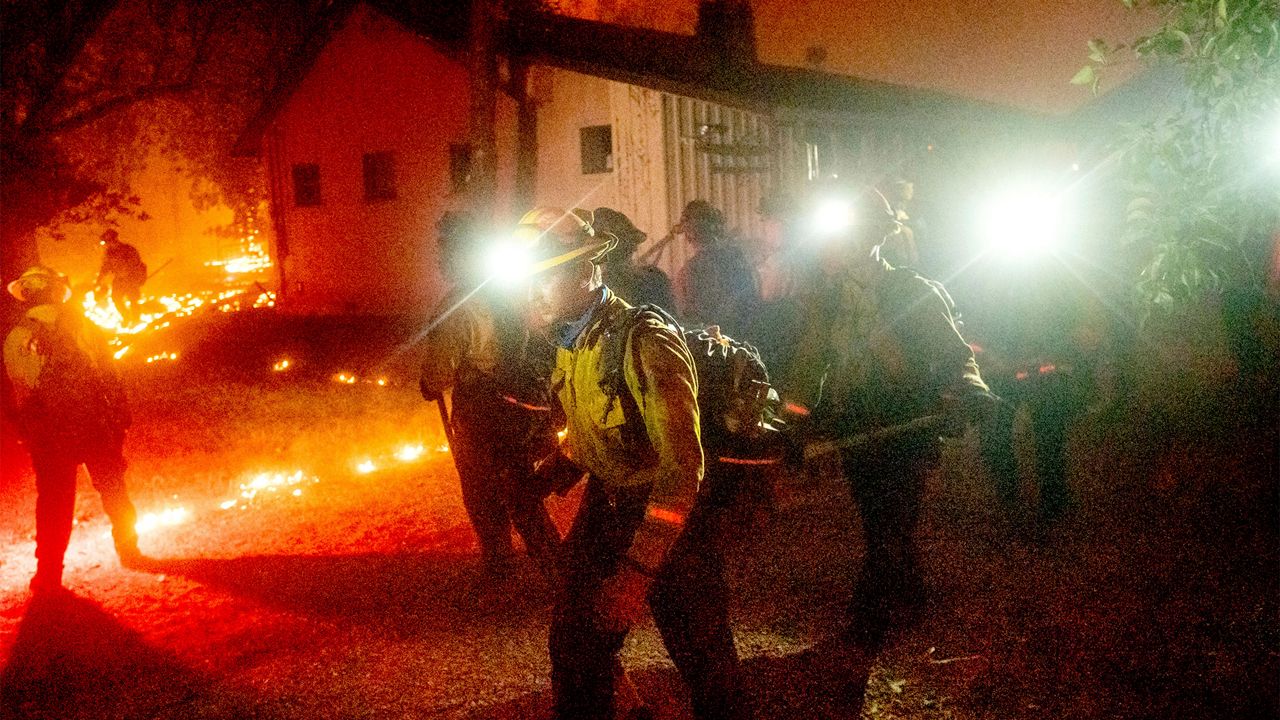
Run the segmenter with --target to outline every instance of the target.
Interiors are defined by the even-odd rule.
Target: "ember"
[[[273,371],[278,372],[283,372],[289,370],[292,365],[291,360],[287,359],[282,359],[273,364]]]
[[[261,472],[253,475],[251,479],[239,485],[239,493],[238,497],[220,503],[219,508],[226,510],[232,509],[238,505],[245,510],[260,494],[274,494],[286,489],[292,488],[291,493],[295,497],[301,495],[301,488],[296,486],[306,483],[314,484],[319,482],[318,478],[306,475],[303,471],[297,470],[292,473],[276,472]]]

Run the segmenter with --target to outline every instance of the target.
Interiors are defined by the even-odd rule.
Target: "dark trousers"
[[[619,569],[619,564],[644,516],[648,491],[628,491],[611,498],[597,479],[591,479],[583,505],[563,546],[563,582],[557,597],[549,636],[556,715],[560,720],[612,720],[614,711],[614,667],[627,632],[612,632],[600,629],[594,609],[603,583]],[[740,684],[740,667],[728,618],[728,591],[718,539],[718,513],[700,499],[651,588],[649,601],[653,616],[669,654],[690,690],[694,716],[701,719],[750,717]]]
[[[491,429],[484,431],[460,426],[455,428],[453,453],[460,480],[464,506],[478,538],[484,562],[492,568],[510,561],[514,554],[511,532],[513,526],[523,540],[529,555],[551,572],[559,542],[559,534],[545,506],[540,488],[531,478],[532,467],[526,464],[524,454],[512,448],[505,438]]]
[[[1029,408],[1035,450],[1036,480],[1039,496],[1038,519],[1051,522],[1061,517],[1071,503],[1071,494],[1067,481],[1066,445],[1070,427],[1083,408],[1082,394],[1070,377],[1051,377],[1041,381],[1033,388],[1013,388],[1001,394],[1006,400],[980,430],[980,451],[1006,512],[1011,515],[1019,515],[1022,505],[1020,494],[1020,479],[1013,433],[1017,410],[1021,403]]]
[[[844,470],[861,517],[865,546],[865,557],[850,610],[850,636],[875,645],[880,641],[885,631],[895,624],[909,622],[922,605],[924,589],[914,540],[926,477],[938,457],[937,437],[924,433],[885,442],[858,452],[846,453],[843,457]]]
[[[122,453],[121,443],[108,441],[70,449],[62,447],[43,446],[37,441],[30,448],[37,486],[36,521],[36,540],[37,574],[52,581],[61,579],[64,557],[72,531],[75,501],[77,467],[84,463],[95,488],[100,494],[105,512],[111,522],[113,540],[118,551],[135,551],[137,543],[136,526],[136,511],[128,496],[124,478],[127,465]]]

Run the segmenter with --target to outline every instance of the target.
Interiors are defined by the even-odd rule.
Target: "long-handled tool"
[[[900,436],[929,429],[936,426],[941,426],[949,417],[944,414],[937,414],[923,416],[901,424],[882,428],[837,439],[810,443],[805,446],[804,455],[806,461],[844,450],[855,450],[877,442],[887,441]]]
[[[443,394],[439,394],[434,398],[441,420],[446,439],[452,449],[454,445],[454,440],[449,409]]]

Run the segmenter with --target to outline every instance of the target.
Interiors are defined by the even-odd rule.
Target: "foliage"
[[[1137,300],[1144,316],[1157,309],[1172,311],[1202,299],[1209,293],[1232,289],[1257,290],[1263,281],[1271,240],[1280,230],[1280,2],[1273,0],[1122,0],[1129,9],[1158,13],[1163,22],[1153,32],[1128,44],[1112,46],[1097,39],[1088,44],[1089,63],[1070,82],[1097,88],[1108,66],[1130,53],[1144,63],[1170,62],[1179,69],[1187,92],[1171,112],[1155,120],[1127,130],[1119,147],[1120,182],[1128,207],[1121,236],[1138,259]]]
[[[120,215],[138,212],[128,181],[155,151],[178,160],[184,171],[196,178],[197,202],[224,201],[241,213],[255,206],[263,191],[255,165],[230,158],[228,150],[294,48],[316,24],[316,9],[324,0],[205,2],[197,0],[83,0],[61,3],[22,0],[4,3],[0,23],[6,40],[0,44],[5,81],[0,91],[0,160],[3,164],[3,202],[8,212],[2,235],[6,274],[34,259],[34,228],[91,219],[110,225]]]

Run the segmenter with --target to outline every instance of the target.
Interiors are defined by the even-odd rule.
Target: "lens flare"
[[[1010,189],[992,198],[983,209],[981,230],[986,240],[988,251],[999,257],[1020,260],[1053,254],[1060,246],[1062,225],[1064,220],[1061,201],[1055,193],[1033,188]]]

